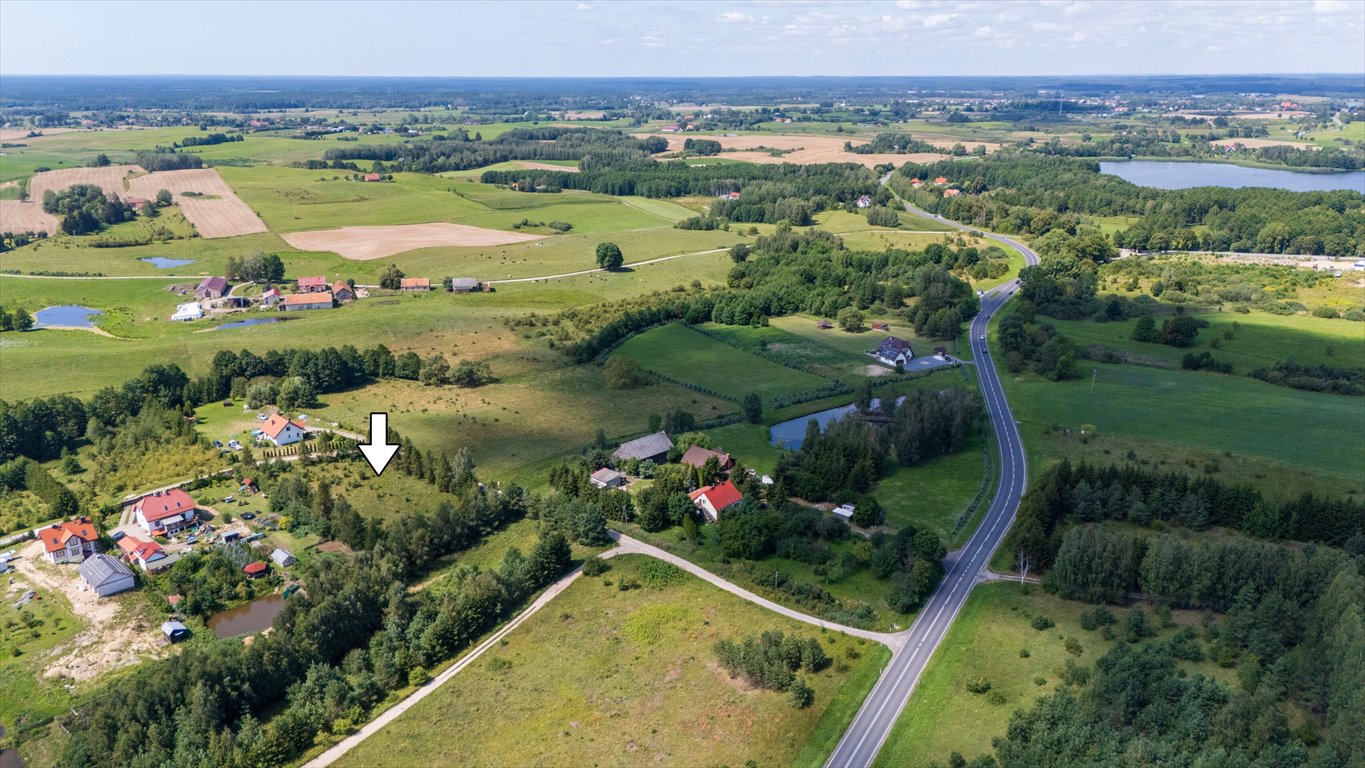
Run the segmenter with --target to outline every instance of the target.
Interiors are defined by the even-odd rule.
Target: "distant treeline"
[[[595,163],[603,164],[647,160],[650,155],[667,150],[667,141],[659,137],[637,139],[620,131],[546,126],[538,128],[516,128],[489,140],[470,139],[466,133],[426,141],[397,144],[361,144],[326,150],[324,161],[375,160],[375,172],[410,172],[433,173],[471,169],[513,160],[580,160],[591,157]]]
[[[948,154],[934,145],[915,139],[910,133],[879,133],[871,142],[855,145],[850,142],[845,143],[845,151],[857,154],[896,154],[921,153]]]
[[[181,147],[205,146],[244,141],[244,135],[239,133],[229,135],[222,133],[211,133],[203,136],[190,136],[180,141],[176,146]]]
[[[1100,174],[1098,162],[1003,151],[984,159],[956,160],[924,165],[905,165],[899,172],[906,177],[933,178],[942,175],[969,193],[947,199],[923,190],[903,190],[916,204],[964,223],[997,231],[1040,235],[1057,228],[1075,235],[1080,227],[1079,215],[1139,217],[1137,223],[1113,236],[1116,246],[1141,250],[1167,249],[1356,255],[1365,245],[1365,196],[1353,191],[1295,192],[1279,189],[1204,187],[1175,190],[1140,187],[1110,174]]]
[[[1365,165],[1365,153],[1358,149],[1314,145],[1308,146],[1277,145],[1258,147],[1247,147],[1237,150],[1213,144],[1217,140],[1243,138],[1244,133],[1266,135],[1262,125],[1248,131],[1232,130],[1192,136],[1173,130],[1139,127],[1115,133],[1111,138],[1079,143],[1063,143],[1057,140],[1031,146],[1034,151],[1057,156],[1094,158],[1133,157],[1222,158],[1232,154],[1252,160],[1298,167],[1355,170]]]
[[[486,171],[480,176],[483,183],[504,185],[517,184],[522,191],[556,192],[567,189],[582,190],[620,196],[634,195],[653,198],[696,196],[715,197],[748,188],[755,181],[786,182],[795,197],[807,198],[812,205],[817,205],[816,197],[841,204],[853,201],[862,194],[876,194],[877,179],[870,169],[850,164],[795,165],[791,164],[737,164],[690,166],[682,161],[658,162],[651,159],[629,163],[600,162],[595,155],[590,162],[585,161],[578,173],[535,170],[519,171]],[[760,218],[736,218],[735,221],[764,221]],[[729,201],[717,201],[717,206]]]

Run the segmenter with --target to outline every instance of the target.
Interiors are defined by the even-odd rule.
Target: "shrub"
[[[1047,616],[1039,615],[1032,618],[1031,625],[1035,630],[1043,631],[1055,626],[1055,622]]]
[[[965,683],[965,687],[969,692],[977,694],[983,694],[991,690],[992,686],[990,682],[980,675],[969,678]]]
[[[601,558],[597,557],[586,559],[582,567],[584,575],[589,576],[598,576],[610,569],[609,563]]]

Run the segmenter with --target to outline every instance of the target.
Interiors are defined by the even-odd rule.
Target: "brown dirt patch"
[[[719,157],[758,163],[783,163],[806,164],[829,163],[858,163],[870,167],[886,163],[901,165],[908,162],[925,163],[947,159],[946,155],[929,153],[893,154],[855,154],[844,150],[846,140],[856,146],[868,142],[833,136],[807,135],[775,135],[720,136],[708,135],[695,137],[719,141],[727,151]],[[688,136],[667,136],[670,151],[681,151]],[[949,150],[957,141],[923,138],[926,142]],[[969,148],[979,143],[985,144],[989,153],[999,148],[998,144],[982,142],[962,142]],[[791,151],[779,156],[770,155],[759,147]],[[652,134],[635,134],[643,138]]]
[[[1321,148],[1316,145],[1286,140],[1262,138],[1230,138],[1217,140],[1211,143],[1218,146],[1228,147],[1238,144],[1248,148],[1256,148],[1276,146],[1288,146],[1298,148],[1304,148],[1316,150]]]
[[[443,246],[495,246],[543,239],[543,236],[523,234],[443,222],[425,224],[382,226],[359,226],[328,230],[287,233],[280,236],[293,248],[306,251],[330,251],[352,260],[373,260],[420,248]]]
[[[53,565],[43,558],[41,543],[35,540],[20,551],[20,558],[14,562],[16,573],[30,582],[62,596],[70,603],[73,612],[86,626],[71,640],[45,652],[52,661],[43,673],[45,677],[64,677],[76,681],[92,679],[107,671],[138,663],[145,658],[163,653],[159,628],[143,611],[126,609],[118,598],[98,598],[92,590],[83,590],[77,565]]]
[[[37,129],[21,128],[19,129],[8,129],[0,130],[0,141],[7,142],[17,142],[30,141],[48,136],[71,132],[78,130],[73,128],[49,128]],[[36,137],[27,137],[31,131],[39,131],[44,135]]]
[[[268,231],[266,225],[245,202],[241,200],[215,169],[191,169],[162,172],[134,177],[128,183],[130,197],[153,199],[159,190],[165,189],[171,192],[183,215],[194,225],[200,236],[207,239],[237,236]],[[184,192],[197,192],[210,197],[185,196]]]
[[[99,186],[106,194],[128,197],[126,178],[130,173],[146,173],[141,167],[133,165],[111,165],[102,167],[88,168],[70,168],[47,171],[36,174],[30,179],[28,187],[31,199],[40,202],[47,190],[58,192],[76,184],[88,184]]]
[[[523,168],[529,170],[564,171],[565,172],[579,172],[579,168],[572,166],[562,166],[531,161],[516,161]]]
[[[21,202],[17,200],[0,200],[0,231],[19,232],[29,231],[56,234],[58,230],[58,218],[43,211],[40,202]]]

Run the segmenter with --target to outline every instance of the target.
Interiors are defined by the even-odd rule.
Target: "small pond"
[[[285,318],[273,317],[257,317],[228,323],[217,327],[217,329],[227,329],[239,327],[245,327],[280,322]]]
[[[283,609],[285,600],[280,594],[274,593],[214,615],[207,621],[210,628],[218,638],[229,638],[258,632],[270,627],[276,615]]]
[[[1297,192],[1314,191],[1351,190],[1365,193],[1365,171],[1354,171],[1323,173],[1247,167],[1221,163],[1158,161],[1105,161],[1100,163],[1101,172],[1118,176],[1134,184],[1163,189],[1179,189],[1204,186],[1235,187],[1262,187],[1279,188]]]
[[[60,305],[46,308],[38,311],[35,316],[34,328],[57,327],[76,327],[87,328],[94,327],[94,317],[103,313],[99,310],[77,305]]]
[[[817,422],[822,433],[832,423],[857,410],[855,404],[851,403],[844,406],[829,409],[805,416],[779,423],[770,428],[770,445],[787,450],[799,450],[803,444],[808,423],[813,419]],[[874,410],[880,407],[880,399],[872,398],[871,405]],[[904,400],[903,396],[897,399],[898,406]]]
[[[175,259],[163,257],[143,257],[140,261],[151,264],[157,268],[162,269],[166,269],[188,265],[195,262],[191,259]]]

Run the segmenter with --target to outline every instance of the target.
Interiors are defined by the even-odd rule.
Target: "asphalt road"
[[[955,558],[946,563],[946,576],[905,633],[905,644],[893,654],[892,660],[863,704],[826,764],[830,768],[863,768],[871,765],[905,706],[927,664],[966,601],[973,586],[982,579],[987,563],[1009,528],[1026,485],[1026,459],[1019,434],[987,347],[986,337],[989,320],[1018,289],[1017,279],[985,293],[981,300],[981,310],[970,326],[969,339],[982,393],[999,451],[1000,480],[994,498],[978,529]],[[1021,252],[1029,264],[1037,264],[1038,256],[1027,247],[1007,237],[982,232],[983,236]],[[906,204],[906,211],[962,229],[969,228]]]

